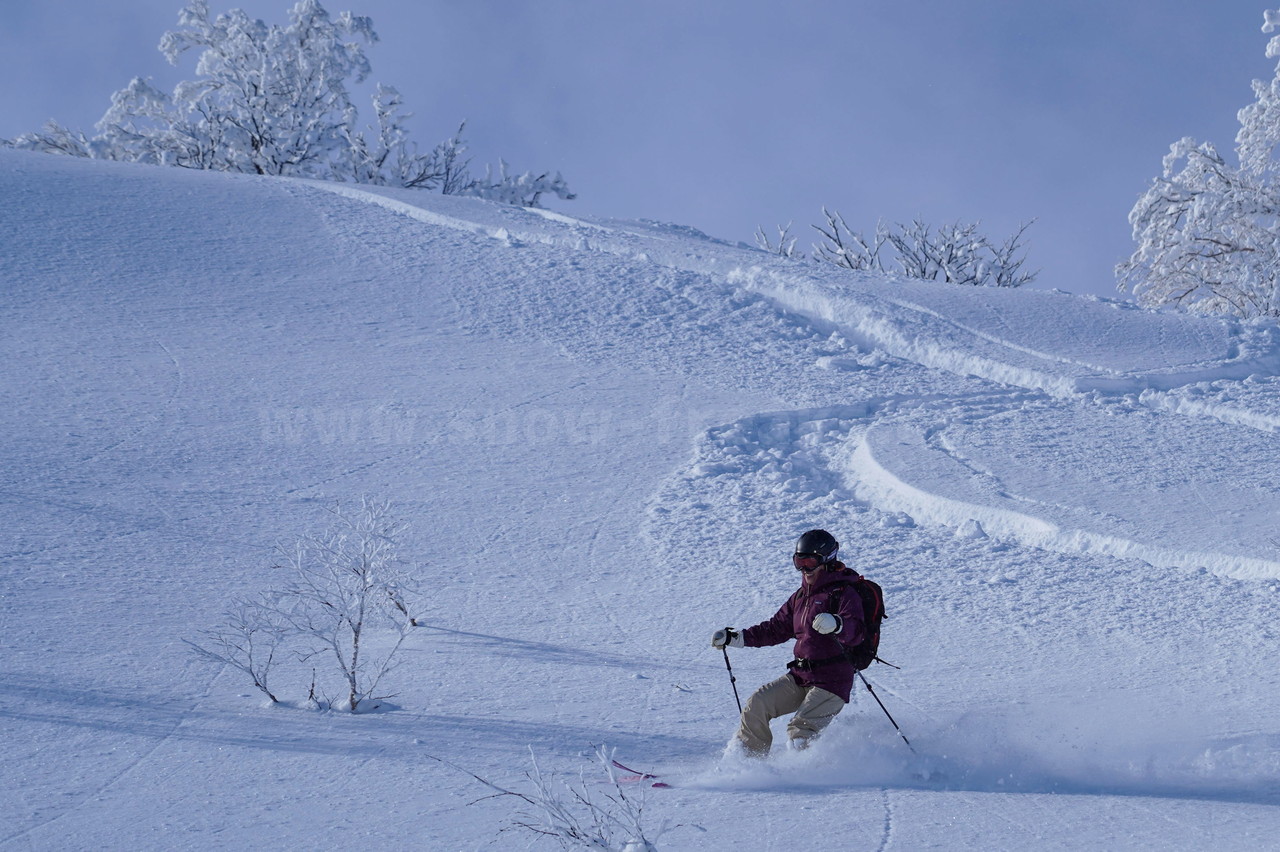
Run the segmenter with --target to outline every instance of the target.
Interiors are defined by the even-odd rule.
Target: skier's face
[[[813,570],[807,572],[803,572],[803,577],[805,585],[813,585],[822,581],[826,574],[826,566],[821,566]]]

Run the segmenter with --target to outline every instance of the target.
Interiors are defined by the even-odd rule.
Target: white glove
[[[842,622],[839,616],[829,613],[820,613],[813,618],[812,626],[819,634],[829,634],[839,632],[842,627]]]
[[[744,647],[744,641],[741,632],[732,628],[723,628],[715,632],[711,641],[712,647],[718,650],[723,649],[728,646],[737,647]]]

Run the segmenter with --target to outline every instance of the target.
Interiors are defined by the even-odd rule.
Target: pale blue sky
[[[1017,0],[827,0],[773,4],[754,0],[565,0],[414,2],[403,0],[327,0],[326,8],[371,16],[383,41],[370,50],[375,80],[398,86],[413,112],[415,137],[434,144],[466,117],[477,164],[504,157],[516,168],[561,169],[580,199],[552,205],[569,213],[627,218],[652,218],[695,226],[715,236],[750,242],[756,226],[793,222],[804,246],[824,204],[841,211],[852,226],[871,229],[877,219],[980,219],[990,234],[1002,237],[1024,219],[1039,218],[1028,234],[1031,263],[1043,270],[1037,286],[1114,295],[1113,266],[1131,250],[1126,214],[1172,142],[1186,134],[1232,148],[1236,111],[1251,100],[1250,80],[1272,76],[1258,0],[1079,0],[1042,3]],[[105,110],[110,93],[138,74],[165,86],[193,74],[193,60],[172,70],[155,48],[163,31],[174,26],[181,0],[0,0],[0,136],[11,137],[53,118],[87,130]],[[212,1],[214,12],[236,6],[280,24],[293,0]]]

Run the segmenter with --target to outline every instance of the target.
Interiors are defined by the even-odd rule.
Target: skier
[[[859,595],[846,585],[858,576],[837,558],[839,544],[828,531],[817,529],[805,532],[797,541],[792,565],[804,575],[801,584],[771,619],[744,630],[726,628],[715,631],[711,643],[714,648],[773,646],[795,638],[794,659],[783,676],[757,689],[743,708],[736,741],[749,757],[767,757],[772,743],[771,720],[793,712],[787,727],[790,748],[802,751],[830,723],[849,701],[855,673],[854,665],[845,656],[843,647],[859,644],[865,635],[863,610]]]

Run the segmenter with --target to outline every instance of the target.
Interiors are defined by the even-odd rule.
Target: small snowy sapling
[[[286,649],[295,651],[304,664],[318,657],[333,661],[346,697],[335,705],[354,713],[384,697],[376,693],[411,628],[419,623],[411,612],[417,588],[401,564],[398,549],[406,526],[396,518],[388,503],[365,498],[354,512],[332,508],[333,523],[325,533],[300,538],[291,548],[281,548],[284,566],[291,571],[291,582],[282,590],[269,591],[252,600],[236,600],[228,609],[224,626],[203,632],[201,642],[187,642],[198,655],[243,671],[272,702],[278,702],[267,681]],[[313,668],[309,704],[316,703],[317,685]]]
[[[393,514],[389,503],[365,499],[354,513],[333,509],[334,525],[326,534],[301,538],[286,556],[295,578],[284,594],[291,604],[280,614],[312,651],[306,656],[329,655],[341,675],[347,696],[344,707],[354,713],[362,702],[376,700],[376,691],[414,622],[404,600],[412,591],[412,582],[401,566],[397,548],[405,527]],[[375,633],[385,640],[378,646],[369,641]]]

